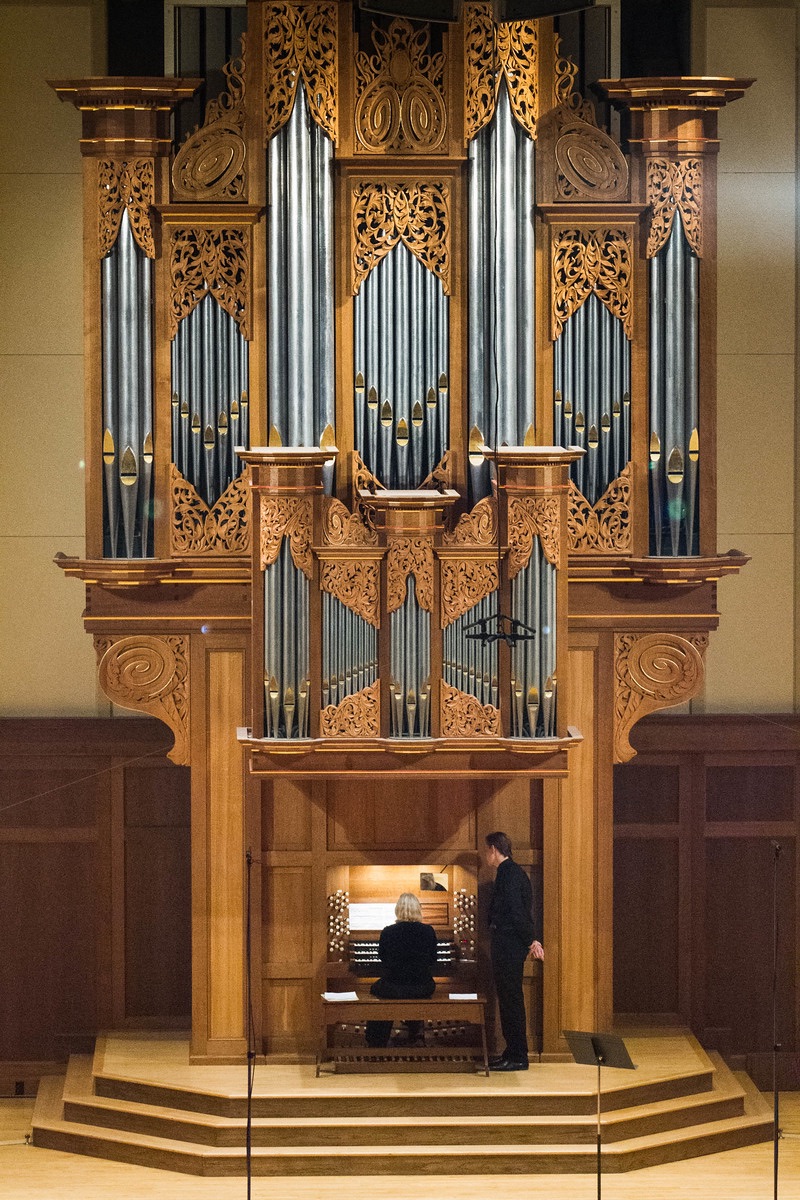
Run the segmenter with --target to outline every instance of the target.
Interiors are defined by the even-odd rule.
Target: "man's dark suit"
[[[532,893],[530,881],[526,872],[510,858],[506,858],[497,865],[495,884],[489,909],[489,922],[491,934],[491,960],[503,1034],[508,1058],[527,1062],[528,1051],[523,986],[523,968],[534,938],[534,925],[532,915]]]

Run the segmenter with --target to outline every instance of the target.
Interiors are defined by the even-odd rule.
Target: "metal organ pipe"
[[[267,146],[270,217],[268,224],[268,332],[267,343],[269,410],[268,423],[275,428],[283,445],[319,445],[326,427],[335,428],[334,379],[333,218],[331,142],[310,116],[303,82],[298,83],[292,116]],[[324,467],[323,478],[327,492],[333,487],[333,464]]]
[[[532,215],[534,196],[534,143],[513,118],[505,83],[499,89],[494,118],[472,141],[469,148],[469,265],[468,428],[477,428],[488,444],[520,444],[534,421],[534,235]],[[469,464],[470,497],[472,504],[490,492],[490,469],[484,461]]]
[[[116,242],[101,264],[103,359],[103,451],[105,495],[104,520],[104,552],[111,557],[145,557],[152,553],[152,331],[152,263],[135,243],[127,212],[123,211]]]

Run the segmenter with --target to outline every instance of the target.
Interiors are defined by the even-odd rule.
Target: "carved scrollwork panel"
[[[376,153],[435,153],[441,146],[447,134],[447,109],[442,89],[445,60],[443,53],[430,55],[430,26],[416,25],[398,16],[385,31],[377,24],[372,27],[373,54],[359,52],[356,56],[356,98],[354,120],[357,151]]]
[[[668,240],[676,212],[680,213],[687,241],[698,258],[702,258],[702,241],[703,167],[702,160],[692,159],[673,161],[662,158],[649,158],[647,162],[647,200],[653,209],[647,247],[647,258],[653,258]]]
[[[615,636],[614,731],[614,761],[620,763],[630,760],[636,754],[629,742],[629,734],[634,724],[648,713],[682,703],[696,695],[702,686],[704,675],[703,656],[708,644],[707,634],[685,637],[668,632],[641,635],[623,634]]]
[[[465,99],[465,140],[470,141],[491,121],[496,105],[497,94],[501,81],[505,79],[514,118],[535,139],[539,107],[537,84],[538,23],[532,20],[495,25],[491,6],[486,4],[468,4],[466,8],[464,21],[466,90]]]
[[[213,200],[238,201],[246,196],[246,147],[243,133],[245,117],[245,72],[244,49],[247,40],[244,36],[242,58],[235,58],[225,65],[226,88],[219,97],[207,104],[204,124],[188,136],[177,152],[172,167],[173,198],[181,200]]]
[[[248,506],[248,474],[245,469],[230,485],[211,509],[199,496],[194,488],[183,476],[175,464],[171,464],[170,474],[172,505],[170,536],[171,553],[176,556],[190,555],[223,554],[249,555],[251,547],[251,531]]]
[[[446,738],[501,737],[501,715],[499,710],[491,705],[483,705],[474,697],[458,690],[442,680],[440,686],[440,707],[441,735]]]
[[[277,560],[284,535],[289,537],[291,555],[295,566],[311,580],[313,573],[313,566],[311,546],[312,536],[312,503],[310,498],[301,498],[262,494],[260,501],[260,563],[262,571]]]
[[[564,229],[554,235],[552,250],[553,284],[552,337],[555,342],[567,320],[593,292],[615,317],[621,320],[628,338],[633,339],[633,249],[631,233],[624,229]]]
[[[243,336],[249,339],[249,288],[250,242],[249,231],[241,226],[215,229],[199,227],[185,227],[172,231],[170,243],[170,339],[174,338],[179,324],[207,294],[211,294],[228,314],[235,319]]]
[[[569,492],[568,525],[570,550],[580,553],[623,554],[630,552],[632,544],[632,470],[630,462],[608,487],[594,507],[590,505],[574,483],[570,481]]]
[[[389,545],[387,555],[387,608],[390,613],[401,607],[406,597],[408,575],[413,573],[416,583],[416,599],[421,608],[429,612],[433,612],[433,588],[434,556],[432,542],[427,538],[401,537],[392,540]]]
[[[350,559],[333,561],[323,560],[320,565],[320,587],[335,597],[348,608],[377,629],[380,624],[380,563],[373,560]]]
[[[531,556],[534,536],[538,536],[545,557],[557,570],[561,564],[561,534],[560,503],[557,496],[524,497],[512,496],[509,500],[509,548],[508,569],[509,579],[513,579],[528,562]]]
[[[320,715],[320,734],[324,737],[374,738],[380,735],[380,680],[370,686],[346,698],[337,705],[330,705],[322,709]]]
[[[357,294],[365,278],[400,240],[428,270],[441,280],[445,294],[450,295],[450,185],[444,181],[440,183],[393,184],[377,183],[359,183],[353,189],[352,227],[354,243],[352,293]]]
[[[564,200],[605,199],[626,198],[629,175],[627,162],[618,147],[605,132],[586,122],[574,119],[563,125],[555,143],[556,191],[558,198]]]
[[[123,211],[127,211],[132,233],[136,242],[147,257],[154,258],[155,253],[150,216],[150,210],[154,202],[154,172],[152,159],[132,159],[123,161],[103,160],[98,161],[98,250],[100,259],[109,253],[117,238]]]
[[[497,503],[495,497],[489,496],[479,501],[470,512],[463,514],[452,531],[443,535],[443,544],[447,546],[496,546],[498,533],[497,520]]]
[[[479,560],[466,558],[441,560],[441,628],[445,628],[497,589],[498,583],[498,566],[496,561]]]
[[[351,513],[343,503],[335,498],[326,497],[324,501],[323,516],[323,539],[326,545],[340,547],[375,546],[378,541],[377,532],[365,523],[359,512]]]
[[[175,744],[167,756],[178,765],[188,765],[190,760],[189,731],[189,645],[187,638],[180,636],[158,638],[142,634],[118,638],[95,637],[94,642],[99,662],[99,680],[104,693],[116,704],[152,715],[166,724],[174,732]]]
[[[299,3],[289,2],[264,5],[264,88],[265,142],[269,141],[290,118],[299,81],[304,80],[311,116],[335,144],[338,138],[338,92],[337,7],[335,3]]]

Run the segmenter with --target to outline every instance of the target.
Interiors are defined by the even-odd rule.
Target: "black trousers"
[[[506,1045],[506,1053],[509,1058],[527,1061],[528,1049],[523,984],[523,971],[529,948],[512,939],[495,934],[491,942],[491,959],[495,990],[498,1002],[501,1028]]]
[[[389,980],[379,979],[372,986],[370,990],[372,994],[384,999],[426,999],[433,995],[435,988],[434,980],[418,985],[398,985]],[[388,1046],[393,1023],[389,1021],[367,1021],[365,1032],[367,1047],[380,1048]],[[423,1021],[409,1021],[405,1023],[410,1042],[422,1035]]]

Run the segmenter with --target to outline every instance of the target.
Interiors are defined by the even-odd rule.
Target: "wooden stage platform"
[[[313,1065],[258,1065],[253,1096],[253,1176],[555,1175],[592,1173],[595,1168],[596,1071],[570,1063],[543,1063],[524,1073],[490,1075],[403,1073],[315,1077]],[[72,1056],[66,1075],[42,1080],[33,1118],[33,1145],[200,1176],[242,1176],[245,1172],[246,1079],[245,1068],[190,1065],[188,1040],[176,1036],[126,1033],[99,1038],[94,1056]],[[706,1054],[689,1032],[674,1030],[622,1032],[637,1070],[603,1072],[603,1167],[606,1174],[625,1172],[770,1140],[772,1111],[746,1077],[732,1074],[719,1057]]]

